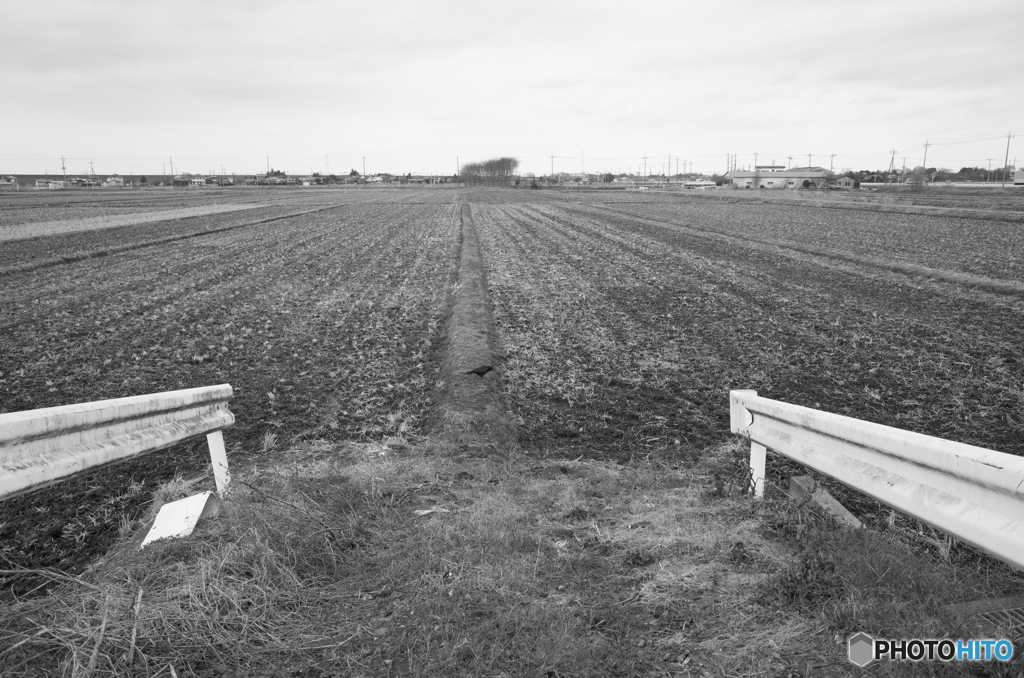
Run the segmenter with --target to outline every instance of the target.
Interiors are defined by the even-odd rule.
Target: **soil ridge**
[[[458,257],[458,271],[452,294],[447,333],[447,342],[441,369],[442,386],[438,401],[438,416],[432,434],[465,447],[505,447],[516,442],[517,432],[502,395],[502,356],[488,297],[483,255],[469,204],[462,202],[460,216],[462,224]],[[490,366],[492,370],[483,375],[466,373],[482,366]]]

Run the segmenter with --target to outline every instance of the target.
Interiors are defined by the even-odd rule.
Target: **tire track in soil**
[[[460,449],[475,448],[479,450],[507,448],[516,442],[517,432],[501,393],[502,359],[489,300],[480,243],[469,204],[461,203],[462,228],[458,250],[459,267],[451,298],[447,337],[441,373],[443,384],[438,400],[437,417],[433,432],[440,439],[459,445]],[[494,370],[482,376],[465,373],[482,365],[490,365]]]

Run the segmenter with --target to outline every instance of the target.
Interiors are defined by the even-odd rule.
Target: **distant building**
[[[104,188],[123,188],[125,185],[124,179],[116,175],[112,175],[103,182],[101,186]]]
[[[1013,186],[1024,186],[1024,170],[1015,170],[1013,176]]]
[[[835,174],[820,167],[807,167],[768,171],[757,168],[753,171],[732,171],[726,175],[736,189],[819,189],[827,187]]]

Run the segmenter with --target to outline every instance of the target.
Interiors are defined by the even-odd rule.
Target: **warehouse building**
[[[735,189],[821,189],[829,186],[830,182],[835,176],[833,172],[820,167],[810,167],[786,169],[778,169],[773,166],[756,167],[754,171],[732,171],[726,175]]]

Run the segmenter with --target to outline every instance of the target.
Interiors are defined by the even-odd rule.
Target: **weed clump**
[[[767,583],[761,599],[766,602],[776,602],[784,606],[801,606],[821,603],[839,598],[843,595],[843,582],[837,573],[835,560],[833,556],[819,548],[805,548],[800,555],[798,562]]]

